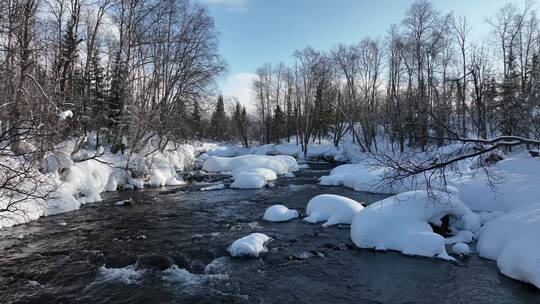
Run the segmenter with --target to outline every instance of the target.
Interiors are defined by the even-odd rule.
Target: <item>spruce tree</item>
[[[229,138],[228,125],[228,121],[227,116],[225,112],[223,96],[219,94],[216,107],[211,117],[209,135],[211,139],[218,140],[226,140]]]

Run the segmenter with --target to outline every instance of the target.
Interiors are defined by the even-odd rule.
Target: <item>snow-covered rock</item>
[[[467,231],[476,231],[480,225],[479,217],[475,214],[454,195],[446,192],[436,192],[429,193],[423,190],[417,190],[398,194],[370,205],[355,215],[351,227],[351,238],[356,245],[361,248],[373,248],[379,250],[395,250],[410,255],[416,255],[430,257],[436,257],[444,259],[452,259],[447,253],[445,247],[445,240],[441,235],[434,233],[429,223],[440,225],[442,216],[449,215],[455,218],[455,226]]]
[[[251,257],[258,257],[262,253],[267,252],[267,248],[265,247],[265,243],[272,239],[265,234],[259,233],[253,233],[249,235],[241,238],[232,243],[228,249],[229,253],[234,257],[240,257],[244,256]]]
[[[478,242],[477,249],[480,256],[486,258],[497,261],[497,265],[502,273],[514,279],[531,283],[540,289],[540,204],[538,203],[516,209],[489,222],[481,229]]]
[[[246,173],[254,173],[261,176],[265,178],[266,181],[273,181],[277,179],[278,178],[275,172],[269,169],[265,168],[255,168],[245,167],[241,167],[236,169],[231,172],[233,179],[235,179],[240,175]]]
[[[355,214],[364,208],[360,203],[348,198],[331,194],[323,194],[315,197],[310,200],[307,205],[306,210],[307,217],[303,219],[311,223],[316,223],[322,221],[327,221],[322,225],[325,226],[339,224],[351,224],[353,218]]]
[[[298,217],[298,211],[289,209],[285,206],[281,205],[277,204],[279,205],[274,205],[270,207],[266,210],[264,214],[263,219],[268,221],[279,222],[288,221],[290,220]]]
[[[452,252],[457,255],[463,256],[467,256],[471,254],[471,251],[468,245],[460,242],[461,243],[457,243],[452,246]]]
[[[265,177],[259,174],[252,172],[242,172],[236,176],[234,182],[230,186],[231,188],[246,189],[256,189],[264,187],[267,183]]]

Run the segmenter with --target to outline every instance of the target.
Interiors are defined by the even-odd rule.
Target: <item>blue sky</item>
[[[253,74],[257,68],[266,62],[277,63],[282,61],[286,63],[290,62],[294,51],[309,46],[319,49],[328,50],[338,43],[355,43],[368,36],[376,37],[384,35],[392,23],[400,23],[407,9],[415,1],[411,0],[378,0],[374,1],[362,0],[199,0],[208,4],[209,10],[215,21],[216,28],[220,33],[220,52],[229,64],[229,72],[220,82],[220,88],[224,95],[234,96],[243,103],[249,105],[251,96],[249,90]],[[432,0],[433,5],[442,12],[452,12],[456,15],[465,15],[473,27],[473,34],[478,39],[489,32],[489,27],[484,21],[485,17],[492,15],[509,0]],[[518,4],[523,4],[520,0],[513,0]]]

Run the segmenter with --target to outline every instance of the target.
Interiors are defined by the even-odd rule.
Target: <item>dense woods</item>
[[[15,0],[0,2],[0,89],[3,93],[0,108],[0,122],[2,130],[9,130],[13,153],[24,153],[22,136],[33,136],[43,140],[34,142],[40,151],[50,150],[54,144],[68,137],[78,138],[78,146],[83,147],[93,131],[99,143],[111,143],[114,150],[142,146],[149,133],[158,132],[165,143],[200,136],[201,119],[207,106],[208,96],[214,93],[216,79],[227,69],[218,52],[218,35],[206,8],[195,2],[186,0],[164,0],[150,1],[128,0]]]
[[[402,153],[408,145],[424,149],[431,144],[441,145],[458,138],[489,138],[509,135],[535,138],[539,136],[539,117],[540,36],[538,20],[532,2],[523,2],[521,6],[512,3],[500,8],[496,15],[485,18],[491,30],[482,36],[473,36],[472,26],[465,17],[439,12],[430,2],[421,0],[411,6],[401,22],[391,26],[384,37],[366,38],[353,45],[338,45],[328,51],[319,51],[309,47],[295,52],[291,66],[266,63],[258,69],[253,84],[253,92],[258,108],[257,122],[261,131],[257,138],[267,143],[291,137],[305,148],[307,142],[332,134],[336,146],[345,132],[351,132],[356,143],[365,151],[376,152],[383,137]],[[272,128],[277,124],[282,128]]]
[[[252,98],[257,113],[247,113],[245,107],[227,97],[216,96],[216,81],[227,69],[218,51],[218,35],[207,9],[197,1],[181,0],[140,1],[136,0],[14,0],[0,3],[0,88],[3,93],[0,106],[0,125],[4,152],[41,156],[67,137],[77,139],[75,152],[90,145],[89,138],[95,138],[95,145],[110,144],[113,151],[136,150],[144,146],[151,134],[158,134],[163,148],[169,143],[194,139],[233,140],[248,146],[251,141],[262,143],[285,141],[298,143],[307,154],[308,143],[330,137],[337,147],[345,134],[352,134],[353,141],[364,151],[375,152],[388,143],[398,153],[409,147],[425,148],[433,144],[441,145],[455,139],[515,136],[537,139],[540,134],[539,120],[540,34],[538,20],[532,2],[504,5],[495,15],[486,17],[490,31],[479,36],[465,17],[438,11],[429,1],[418,0],[407,11],[401,22],[390,26],[385,35],[378,37],[367,37],[352,45],[339,44],[329,50],[316,50],[309,47],[293,52],[289,65],[266,63],[257,70],[252,86]]]

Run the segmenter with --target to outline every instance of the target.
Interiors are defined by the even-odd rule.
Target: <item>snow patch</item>
[[[477,249],[480,256],[486,258],[497,261],[497,265],[502,273],[514,279],[531,283],[540,289],[540,238],[539,234],[540,228],[540,204],[537,203],[514,210],[489,222],[481,229]]]

